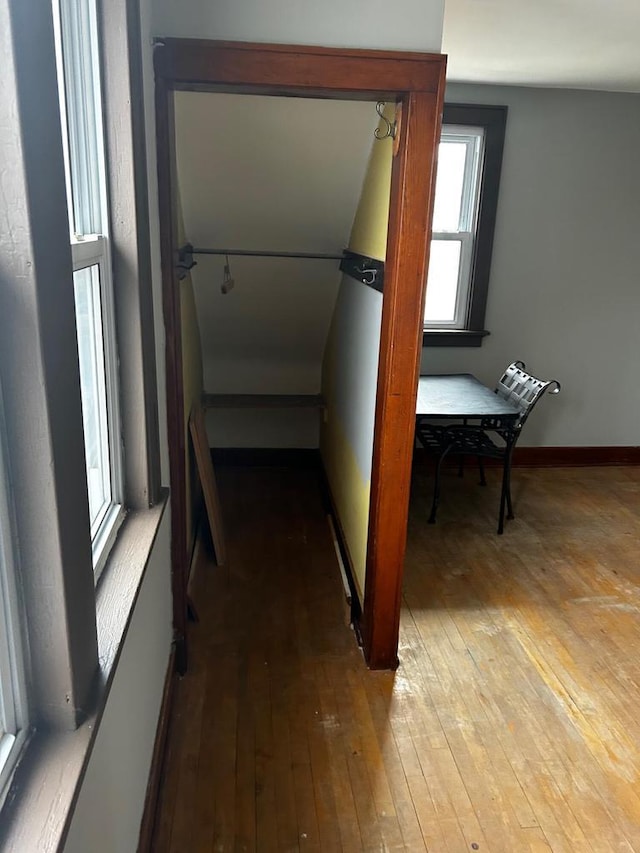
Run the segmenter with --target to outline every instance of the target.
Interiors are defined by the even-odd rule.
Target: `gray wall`
[[[167,575],[167,556],[169,549],[170,512],[168,506],[164,514],[126,640],[78,800],[65,847],[65,853],[132,853],[137,847],[143,806],[171,640],[171,598]]]
[[[480,349],[425,349],[422,361],[422,373],[471,371],[491,385],[508,362],[521,358],[534,373],[562,381],[562,394],[543,401],[528,423],[521,444],[546,446],[637,445],[640,399],[637,381],[637,337],[640,326],[640,96],[590,92],[449,84],[446,99],[452,102],[507,104],[509,111],[486,323],[491,334]]]
[[[146,576],[140,591],[84,780],[80,790],[64,853],[131,853],[136,850],[163,687],[169,658],[172,632],[169,534],[170,510],[167,506],[154,546]],[[163,483],[168,483],[168,448],[167,444],[164,357],[164,327],[162,318],[154,112],[154,91],[152,57],[150,0],[141,0],[141,14],[147,132],[147,145],[154,298],[154,311]]]

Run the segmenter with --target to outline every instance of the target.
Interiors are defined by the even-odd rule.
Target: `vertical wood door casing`
[[[396,668],[397,649],[415,422],[415,409],[422,343],[422,327],[435,179],[435,156],[425,157],[425,150],[433,154],[439,138],[443,102],[445,66],[443,62],[438,94],[412,93],[405,97],[402,107],[401,140],[393,160],[377,391],[364,609],[362,631],[366,658],[371,668]]]
[[[427,254],[429,246],[435,152],[441,120],[444,88],[445,56],[433,54],[236,43],[182,39],[160,39],[155,52],[158,169],[164,314],[166,335],[166,371],[172,519],[172,574],[177,669],[186,671],[186,588],[188,577],[184,456],[185,447],[179,285],[174,267],[177,256],[176,173],[173,91],[192,89],[244,93],[375,100],[397,98],[403,103],[400,139],[392,170],[390,212],[385,279],[376,409],[364,617],[365,656],[373,668],[393,668],[397,663],[397,643],[420,348]]]

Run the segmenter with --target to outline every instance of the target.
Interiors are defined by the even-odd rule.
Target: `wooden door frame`
[[[439,137],[443,104],[446,58],[439,54],[396,52],[167,38],[158,40],[155,47],[156,119],[167,395],[172,522],[171,547],[174,625],[177,668],[184,673],[187,665],[186,635],[188,562],[186,524],[185,445],[180,297],[176,266],[178,261],[174,91],[201,91],[356,100],[394,100],[402,104],[402,119],[393,162],[382,312],[362,633],[366,660],[372,668],[396,668],[397,649],[415,422],[415,409],[422,339],[424,293],[430,241],[436,150]]]

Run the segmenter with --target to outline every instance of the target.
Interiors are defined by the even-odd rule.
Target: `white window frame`
[[[107,238],[102,235],[92,235],[74,239],[71,244],[74,273],[79,270],[96,266],[99,270],[100,288],[101,334],[95,343],[104,363],[104,409],[101,413],[108,437],[108,449],[111,492],[111,501],[102,511],[91,527],[92,554],[96,581],[100,574],[124,517],[123,504],[123,472],[120,430],[120,417],[118,375],[118,361],[115,346],[116,335],[109,247]]]
[[[104,131],[102,113],[102,91],[96,1],[92,0],[53,0],[60,101],[73,267],[74,272],[92,266],[99,267],[100,290],[101,334],[95,344],[104,364],[104,404],[101,413],[108,438],[108,459],[111,500],[91,526],[91,536],[94,573],[97,581],[124,517],[124,481],[118,373],[119,363],[117,350],[114,294],[109,233],[109,214]]]
[[[0,394],[0,808],[6,795],[10,778],[28,734],[28,722],[22,632],[18,592],[16,582],[16,566],[9,484],[6,465],[7,455],[1,392]]]
[[[454,241],[460,243],[460,260],[456,290],[455,310],[453,319],[449,321],[424,320],[424,330],[461,330],[467,327],[474,250],[476,237],[485,139],[483,128],[454,125],[443,125],[440,144],[453,143],[466,145],[465,166],[458,229],[454,231],[432,231],[432,243],[440,241]]]

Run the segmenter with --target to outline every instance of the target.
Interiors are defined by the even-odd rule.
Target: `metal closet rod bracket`
[[[197,263],[193,257],[194,251],[193,247],[189,242],[178,249],[178,260],[176,264],[176,269],[179,281],[180,280],[184,279],[188,273]]]
[[[179,264],[195,263],[192,255],[235,256],[241,256],[275,258],[295,258],[325,260],[342,260],[344,253],[327,253],[292,251],[252,250],[228,248],[212,248],[194,247],[190,244],[186,244],[178,250]]]
[[[244,256],[270,258],[295,258],[325,260],[339,260],[341,270],[357,280],[382,292],[384,275],[384,262],[353,252],[347,249],[340,253],[323,253],[289,252],[231,249],[195,248],[189,243],[185,243],[178,251],[178,261],[176,265],[179,279],[182,280],[195,265],[194,254],[200,254],[226,256]]]

